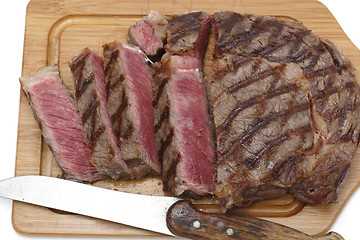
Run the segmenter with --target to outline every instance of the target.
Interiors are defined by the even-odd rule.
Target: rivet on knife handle
[[[295,239],[308,240],[312,239],[333,240],[344,240],[339,234],[332,232],[326,235],[315,237],[311,236],[291,228],[276,223],[261,219],[244,216],[231,216],[224,214],[211,214],[200,212],[193,207],[190,201],[178,201],[169,210],[167,214],[167,224],[170,231],[177,236],[193,239],[207,239],[211,240],[242,239],[255,240],[262,239],[285,240]]]

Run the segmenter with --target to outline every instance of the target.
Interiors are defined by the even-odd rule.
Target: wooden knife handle
[[[297,239],[306,240],[314,239],[329,240],[344,240],[339,234],[332,232],[325,235],[316,237],[308,235],[297,230],[269,221],[257,218],[244,216],[231,216],[224,214],[210,214],[199,211],[195,209],[190,201],[184,201],[186,200],[177,202],[173,205],[172,205],[167,214],[167,224],[170,231],[174,234],[178,236],[193,239],[207,239],[211,240],[242,239],[255,240],[262,239],[285,240]]]

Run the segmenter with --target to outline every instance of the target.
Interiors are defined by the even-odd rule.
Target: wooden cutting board
[[[125,37],[129,27],[139,19],[148,14],[150,10],[156,10],[166,15],[197,10],[202,10],[212,13],[218,11],[229,10],[238,12],[290,17],[303,22],[305,26],[323,38],[329,39],[342,49],[351,60],[355,67],[360,70],[360,51],[349,40],[327,8],[315,0],[200,0],[174,0],[170,1],[158,0],[94,0],[90,1],[74,0],[34,0],[29,3],[27,10],[23,64],[23,76],[32,73],[42,66],[48,64],[58,64],[60,68],[60,74],[68,88],[73,91],[72,78],[67,63],[69,59],[76,55],[85,47],[90,47],[101,54],[102,44],[116,40],[126,41]],[[261,217],[292,227],[310,234],[319,234],[328,230],[352,193],[360,183],[360,148],[355,156],[348,176],[340,192],[338,204],[325,206],[317,205],[303,205],[290,195],[275,199],[260,202],[249,208],[235,210],[230,214],[240,214]],[[13,225],[16,230],[23,233],[110,235],[133,236],[162,236],[155,233],[105,221],[77,215],[53,211],[49,209],[18,202],[13,203]],[[40,130],[33,116],[25,95],[21,93],[16,168],[16,176],[23,175],[37,174],[57,177],[60,172],[46,144],[42,139]],[[160,179],[156,178],[148,178],[141,181],[98,181],[95,185],[121,191],[157,195],[164,195]],[[215,197],[194,202],[199,209],[209,212],[219,212]],[[356,70],[357,76],[360,76],[360,71]],[[93,207],[102,207],[100,203]]]

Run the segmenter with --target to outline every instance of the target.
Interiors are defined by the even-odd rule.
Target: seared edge
[[[160,167],[155,146],[153,126],[154,126],[152,99],[152,78],[150,70],[145,61],[144,55],[134,48],[117,41],[104,45],[104,53],[105,79],[107,87],[108,97],[108,111],[114,126],[116,136],[118,138],[123,157],[138,179],[150,174],[155,175],[160,173]]]
[[[36,73],[20,78],[21,85],[28,99],[36,119],[42,131],[43,136],[53,154],[56,161],[63,173],[63,178],[79,181],[85,181],[92,182],[106,177],[98,173],[96,169],[92,164],[90,160],[91,156],[91,151],[88,144],[81,121],[79,113],[75,103],[69,91],[63,83],[59,76],[59,71],[57,66],[53,65],[51,66],[45,66],[39,69]]]
[[[147,56],[152,57],[158,55],[163,52],[164,43],[166,40],[166,31],[168,23],[166,19],[163,15],[156,11],[151,10],[149,14],[140,20],[134,25],[130,27],[127,36],[128,42],[139,47]]]
[[[358,142],[359,130],[359,111],[358,106],[359,86],[356,81],[353,68],[347,57],[329,41],[323,41],[297,21],[282,21],[273,17],[252,15],[243,15],[231,12],[220,12],[214,14],[214,24],[216,36],[214,54],[214,70],[212,78],[212,100],[216,128],[219,160],[217,194],[222,200],[223,207],[227,209],[233,206],[247,205],[255,201],[283,194],[287,191],[293,192],[298,199],[310,203],[331,203],[337,201],[337,192],[347,172]]]
[[[162,61],[154,64],[154,100],[156,144],[158,148],[159,158],[162,164],[163,170],[163,182],[165,190],[174,192],[177,195],[183,194],[198,195],[213,194],[215,176],[213,164],[215,164],[213,142],[210,136],[210,126],[206,104],[206,99],[201,72],[202,58],[207,41],[210,23],[210,19],[208,14],[203,12],[193,12],[174,17],[169,20],[167,43],[165,47],[167,53],[162,57]],[[201,169],[197,167],[186,169],[192,164],[196,166],[198,161],[191,160],[191,156],[187,152],[184,143],[184,137],[182,131],[186,131],[187,127],[182,125],[187,122],[192,122],[188,119],[185,120],[175,109],[179,109],[179,102],[176,101],[176,94],[174,91],[182,81],[188,81],[189,85],[194,84],[194,92],[200,86],[203,98],[200,102],[203,106],[205,123],[204,132],[198,132],[201,140],[206,134],[207,143],[203,145],[210,147],[206,151],[200,146],[193,154],[203,151],[202,161],[205,167],[207,176],[203,176],[205,180],[201,183],[193,184],[197,181],[186,175],[189,172],[198,171],[195,175],[201,177]],[[188,145],[197,146],[196,143],[190,143],[193,139],[189,139]],[[184,96],[184,101],[192,101]],[[189,135],[188,138],[195,138]]]
[[[98,171],[114,179],[128,178],[132,178],[133,174],[123,160],[113,128],[107,109],[107,97],[104,77],[105,77],[101,58],[94,53],[91,49],[86,48],[77,56],[72,59],[69,63],[73,76],[75,87],[75,96],[90,145],[92,152],[92,162],[97,167]]]

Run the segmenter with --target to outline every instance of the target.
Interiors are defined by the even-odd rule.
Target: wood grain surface
[[[86,47],[91,47],[101,55],[103,43],[119,40],[125,41],[128,28],[139,19],[153,10],[158,11],[165,15],[196,10],[202,10],[211,13],[218,11],[228,10],[244,13],[261,14],[290,17],[303,22],[305,26],[321,37],[331,40],[345,52],[355,66],[357,76],[360,76],[360,51],[349,40],[327,8],[316,0],[275,0],[271,1],[261,0],[186,0],[182,1],[178,0],[167,1],[161,0],[94,0],[90,1],[72,0],[32,0],[29,4],[27,10],[22,75],[26,75],[34,72],[43,65],[50,64],[58,64],[60,68],[60,74],[65,83],[73,93],[74,88],[70,71],[67,64],[70,59]],[[262,201],[249,208],[233,210],[230,214],[255,216],[264,218],[299,230],[311,235],[322,234],[328,230],[352,193],[360,183],[360,149],[354,157],[349,174],[340,192],[338,204],[325,206],[319,205],[303,205],[289,195],[276,199]],[[14,201],[13,208],[13,225],[17,231],[25,233],[108,235],[129,236],[162,236],[155,233],[97,219],[71,214],[58,213],[48,209]],[[16,176],[38,174],[57,177],[61,173],[55,162],[49,149],[42,139],[40,130],[33,116],[25,95],[21,92],[19,119],[16,170]],[[160,179],[156,178],[148,178],[141,181],[98,181],[94,185],[121,191],[155,195],[164,195]],[[193,202],[195,207],[206,212],[214,213],[219,212],[216,198],[209,198]]]

